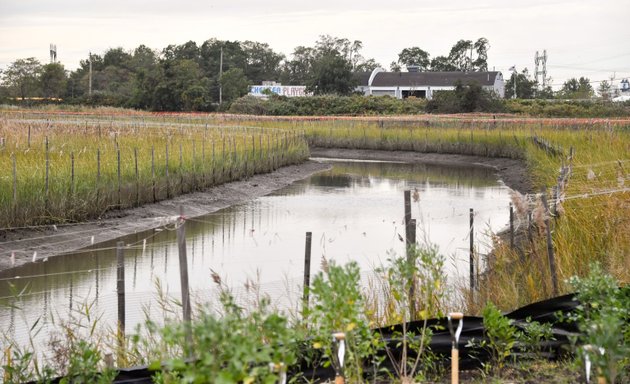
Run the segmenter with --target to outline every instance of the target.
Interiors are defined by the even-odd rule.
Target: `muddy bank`
[[[90,245],[93,237],[95,244],[126,235],[147,230],[162,225],[165,218],[179,215],[179,206],[183,207],[185,216],[193,217],[205,215],[230,206],[248,201],[267,194],[320,171],[328,169],[330,165],[311,160],[303,164],[285,167],[269,174],[257,175],[248,179],[219,186],[205,191],[185,195],[169,200],[136,208],[110,212],[98,220],[68,225],[49,226],[0,232],[0,271],[33,261],[33,255],[37,251],[36,262],[42,262],[48,257],[73,251]],[[507,186],[522,192],[529,192],[531,188],[527,178],[526,169],[520,161],[506,159],[494,159],[470,156],[365,150],[327,149],[311,148],[311,156],[315,158],[319,157],[431,163],[436,164],[461,165],[475,165],[492,167]]]

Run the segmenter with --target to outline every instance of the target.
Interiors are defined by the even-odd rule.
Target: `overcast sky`
[[[90,51],[101,54],[109,48],[121,47],[131,50],[141,44],[160,50],[170,44],[181,44],[192,39],[200,45],[207,39],[236,40],[250,40],[268,43],[275,50],[289,56],[297,45],[312,46],[321,34],[363,41],[363,56],[374,59],[387,69],[403,48],[417,46],[429,52],[431,56],[446,55],[458,39],[476,40],[485,36],[490,42],[488,66],[506,73],[513,64],[519,71],[526,67],[533,71],[535,51],[547,50],[547,71],[557,89],[567,78],[586,76],[598,87],[598,81],[608,79],[616,73],[617,82],[624,77],[630,77],[630,0],[445,0],[441,1],[413,0],[366,0],[358,1],[336,0],[108,0],[0,0],[0,70],[18,58],[35,57],[45,64],[49,61],[49,43],[57,44],[58,60],[68,69],[75,69]]]

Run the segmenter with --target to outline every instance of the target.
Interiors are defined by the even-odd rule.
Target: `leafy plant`
[[[502,315],[501,313],[492,302],[488,302],[482,312],[483,322],[486,332],[486,340],[480,341],[480,346],[488,351],[491,358],[489,363],[484,366],[486,372],[491,372],[500,376],[501,372],[510,356],[519,336],[517,328],[512,325],[512,320]]]
[[[583,344],[593,346],[597,352],[589,355],[598,371],[605,376],[609,383],[615,383],[620,373],[624,379],[628,379],[627,370],[630,364],[630,291],[628,287],[620,288],[617,281],[610,275],[604,272],[599,264],[595,263],[590,266],[590,272],[586,277],[582,278],[575,276],[569,279],[569,283],[576,291],[576,298],[580,303],[574,312],[570,315],[568,320],[575,322],[581,333],[578,341]]]
[[[70,357],[66,375],[60,382],[62,384],[103,383],[111,383],[117,375],[117,371],[109,367],[102,367],[103,358],[100,351],[92,344],[84,340],[80,340],[70,352]]]
[[[397,346],[401,348],[401,356],[395,356],[387,345],[385,346],[387,354],[394,368],[396,376],[403,380],[411,380],[418,377],[425,378],[427,374],[436,372],[435,357],[428,348],[432,335],[432,329],[428,327],[427,318],[440,315],[441,304],[445,294],[443,286],[446,279],[443,270],[443,258],[437,252],[435,247],[420,248],[416,245],[410,245],[407,257],[393,257],[388,260],[389,264],[379,270],[385,276],[388,302],[385,303],[390,321],[401,324],[401,329],[394,329],[392,336],[400,341]],[[418,319],[423,320],[423,326],[417,331],[412,331],[408,329],[409,322]]]
[[[372,356],[379,343],[379,339],[370,329],[368,320],[365,314],[363,297],[360,291],[360,273],[358,265],[354,262],[349,263],[344,266],[338,266],[333,262],[327,262],[323,272],[319,273],[313,280],[310,291],[313,303],[306,312],[308,328],[313,337],[313,348],[320,349],[326,359],[323,365],[328,366],[332,365],[337,372],[344,372],[350,382],[361,382],[364,373],[363,366],[365,360]],[[345,332],[346,352],[346,363],[343,368],[335,358],[336,354],[332,335],[336,332]]]
[[[193,339],[192,349],[194,358],[178,357],[168,359],[164,364],[164,372],[158,375],[163,382],[169,382],[180,377],[182,382],[200,383],[234,383],[238,382],[249,383],[269,383],[276,382],[280,372],[272,367],[284,367],[295,363],[297,354],[296,349],[297,341],[301,338],[280,314],[269,312],[268,299],[261,300],[261,306],[250,313],[239,307],[229,292],[225,291],[220,294],[223,313],[221,318],[205,310],[192,325]],[[162,330],[163,337],[167,344],[183,346],[186,341],[186,333],[184,324],[170,324]],[[157,369],[161,368],[161,363],[157,361],[150,367]]]

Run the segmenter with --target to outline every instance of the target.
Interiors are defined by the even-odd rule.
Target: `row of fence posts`
[[[267,134],[267,148],[275,147],[283,149],[279,155],[269,155],[272,169],[276,169],[284,160],[285,154],[291,144],[297,140],[298,134],[289,135],[286,131],[283,135],[275,134],[271,135]],[[260,161],[263,157],[263,135],[259,135],[259,142],[258,153],[256,153],[256,146],[255,135],[251,135],[251,150],[244,151],[244,174],[249,176],[250,168],[253,174],[257,156]],[[45,160],[44,171],[44,202],[45,210],[48,211],[50,204],[50,171],[51,165],[48,135],[44,139]],[[222,139],[222,150],[221,157],[223,166],[220,177],[225,178],[225,164],[231,155],[230,163],[232,167],[237,157],[236,148],[236,138],[227,138],[228,143],[226,151],[226,138],[225,135]],[[122,206],[122,170],[121,149],[116,144],[116,202],[118,206]],[[18,185],[17,155],[11,154],[12,176],[12,206],[14,214],[17,214],[18,204]],[[133,161],[135,180],[135,201],[130,205],[140,205],[140,179],[138,163],[138,149],[133,147]],[[96,148],[96,203],[99,203],[101,195],[101,150]],[[151,146],[151,170],[153,203],[158,200],[156,189],[156,166],[155,147]],[[75,153],[70,152],[70,187],[69,194],[71,198],[75,197],[76,188],[75,165]],[[168,141],[165,145],[165,164],[166,198],[172,197],[172,192],[169,180],[169,145]],[[179,147],[180,193],[184,193],[183,152],[181,141]],[[216,164],[215,151],[215,141],[212,140],[212,183],[216,182],[214,164]],[[202,164],[206,162],[206,142],[202,140],[202,153],[201,160]],[[195,142],[193,139],[193,170],[198,160],[195,155]],[[244,135],[243,142],[246,148],[249,137]],[[202,177],[204,184],[206,175],[202,172]]]

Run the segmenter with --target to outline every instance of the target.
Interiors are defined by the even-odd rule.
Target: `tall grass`
[[[199,122],[183,123],[150,115],[108,116],[54,114],[41,116],[30,112],[26,114],[5,113],[0,121],[0,181],[0,227],[13,227],[81,220],[98,217],[108,210],[136,206],[207,188],[211,186],[273,170],[281,166],[303,161],[309,153],[303,135],[282,130],[213,125]]]

